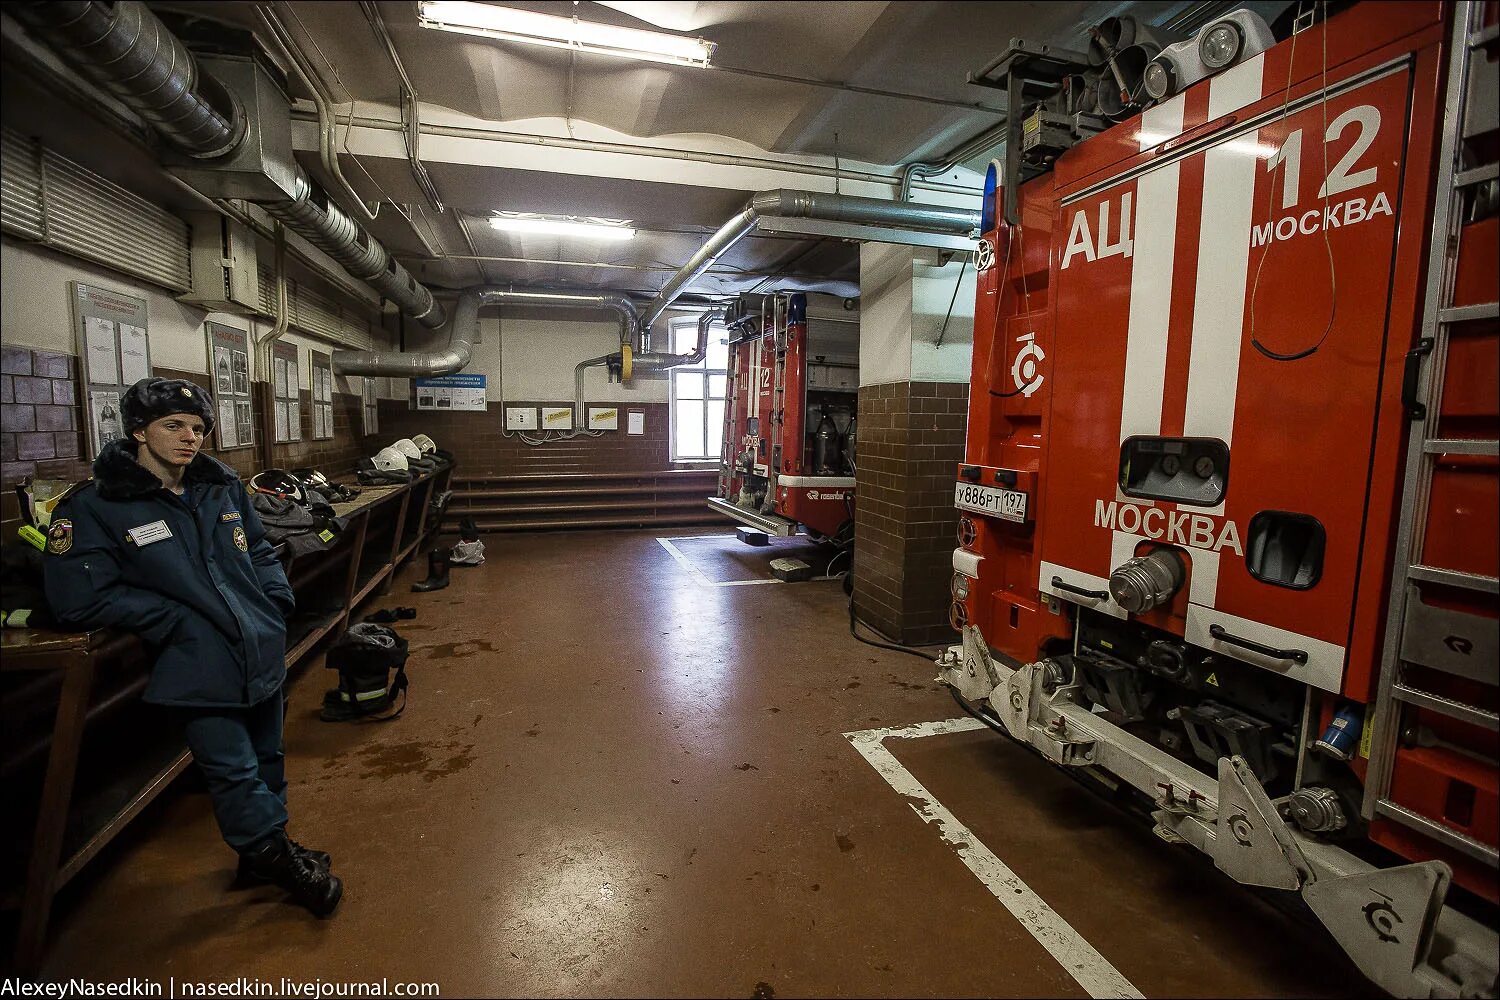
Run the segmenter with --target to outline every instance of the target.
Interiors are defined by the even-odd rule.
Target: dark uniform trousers
[[[287,824],[287,796],[282,735],[283,725],[283,700],[279,691],[271,697],[247,708],[179,709],[186,740],[194,758],[207,783],[217,823],[226,842],[237,851],[245,851]]]

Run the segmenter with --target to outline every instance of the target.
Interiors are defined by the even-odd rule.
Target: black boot
[[[259,845],[244,854],[245,864],[252,875],[279,886],[291,894],[295,901],[319,917],[331,914],[337,906],[342,896],[342,882],[327,869],[312,863],[295,848],[284,832],[278,831]]]
[[[426,592],[446,588],[449,584],[451,549],[445,547],[432,550],[429,554],[429,573],[426,580],[413,584],[412,591],[417,592]]]
[[[236,886],[250,886],[267,883],[269,879],[258,872],[252,865],[247,854],[240,854],[235,882]],[[331,857],[327,852],[308,849],[288,837],[287,842],[294,853],[310,864],[326,871],[331,868]]]

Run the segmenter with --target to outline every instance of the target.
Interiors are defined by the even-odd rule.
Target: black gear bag
[[[407,677],[404,668],[408,655],[408,642],[388,626],[370,623],[351,626],[329,649],[325,665],[339,672],[338,686],[326,692],[320,717],[325,721],[388,721],[399,717],[406,706]],[[400,694],[400,706],[393,712],[388,711]]]

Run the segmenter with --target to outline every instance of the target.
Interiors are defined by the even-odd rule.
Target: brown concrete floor
[[[227,892],[233,868],[202,793],[174,789],[58,900],[47,978],[298,979],[436,981],[446,996],[1083,996],[1079,988],[840,734],[955,716],[955,707],[919,659],[862,645],[848,637],[845,600],[837,582],[705,588],[647,532],[489,536],[486,567],[454,571],[452,587],[426,596],[407,592],[418,571],[408,566],[384,606],[415,605],[420,617],[397,625],[412,643],[410,704],[401,720],[381,725],[324,724],[315,717],[328,676],[309,668],[294,682],[287,732],[294,837],[330,852],[347,889],[338,914],[320,922],[267,889]],[[1139,828],[1019,747],[985,731],[887,743],[911,771],[1146,995],[1360,995],[1370,992],[1329,944]]]

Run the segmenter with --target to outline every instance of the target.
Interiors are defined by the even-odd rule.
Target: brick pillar
[[[972,284],[953,292],[961,268],[957,259],[945,267],[911,248],[865,244],[861,257],[861,380],[859,408],[854,599],[859,617],[891,639],[914,646],[956,641],[949,623],[951,554],[956,542],[957,514],[952,501],[956,465],[963,460],[972,336]]]
[[[958,517],[952,502],[955,465],[962,461],[968,384],[935,382],[894,382],[860,389],[859,463],[857,473],[855,604],[861,618],[889,637],[905,644],[925,645],[946,642],[956,638],[948,623],[951,559]]]

